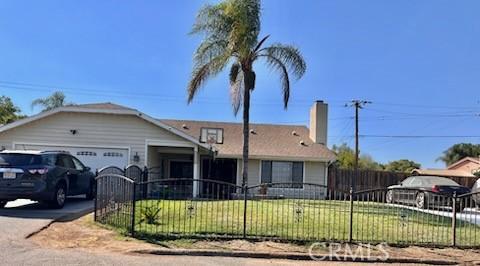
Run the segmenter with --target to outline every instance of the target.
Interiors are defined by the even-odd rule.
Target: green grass
[[[348,201],[319,200],[305,200],[283,199],[281,200],[248,200],[247,209],[246,233],[248,238],[270,238],[288,240],[321,241],[327,240],[334,241],[348,241],[350,207]],[[210,201],[164,200],[145,200],[136,202],[135,225],[136,234],[143,237],[150,238],[207,236],[208,237],[243,237],[243,224],[244,202],[240,200]],[[368,243],[385,242],[399,244],[423,244],[450,245],[452,241],[452,218],[433,215],[381,203],[367,202],[355,202],[353,218],[353,241]],[[461,245],[480,245],[480,227],[464,222],[458,221],[457,226],[457,243]],[[160,209],[154,223],[148,223],[142,218],[146,209]]]

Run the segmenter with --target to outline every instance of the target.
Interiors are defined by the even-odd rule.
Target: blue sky
[[[293,44],[299,47],[307,61],[308,69],[304,78],[292,84],[291,103],[287,111],[283,110],[278,76],[260,64],[255,65],[258,78],[252,101],[251,116],[254,122],[297,124],[308,124],[308,108],[316,98],[326,100],[330,105],[329,144],[346,142],[353,146],[353,110],[343,105],[351,99],[364,99],[374,102],[361,111],[361,134],[374,135],[480,135],[480,95],[480,32],[479,1],[413,0],[297,0],[265,0],[263,4],[262,35],[271,34],[270,41]],[[241,121],[241,116],[235,117],[229,104],[227,74],[223,73],[209,82],[191,106],[186,104],[186,86],[192,64],[192,54],[201,39],[188,35],[197,10],[208,1],[181,0],[171,1],[30,1],[4,0],[0,3],[0,93],[11,97],[26,114],[39,112],[30,108],[32,99],[45,96],[57,89],[63,90],[70,101],[80,103],[109,101],[133,107],[159,118]],[[480,143],[480,138],[366,138],[361,138],[361,150],[382,162],[405,158],[420,162],[426,167],[442,167],[435,159],[447,148],[457,142]]]

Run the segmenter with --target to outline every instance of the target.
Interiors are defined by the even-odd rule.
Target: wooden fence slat
[[[403,173],[383,171],[363,170],[358,170],[359,178],[356,182],[357,190],[384,188],[398,183],[408,177],[413,175],[407,173]],[[355,176],[355,171],[352,169],[341,169],[333,167],[330,167],[328,171],[328,178],[327,180],[329,189],[333,191],[340,190],[348,191],[350,188],[350,178]],[[472,188],[472,187],[478,178],[466,177],[448,177],[464,187]]]

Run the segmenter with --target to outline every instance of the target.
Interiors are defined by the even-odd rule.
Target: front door
[[[193,162],[175,161],[170,161],[170,168],[169,179],[192,179],[190,180],[185,180],[173,181],[169,183],[170,190],[172,194],[171,197],[178,199],[183,199],[188,198],[192,196],[193,186],[193,171]]]
[[[172,161],[170,163],[170,174],[169,178],[179,179],[182,178],[193,178],[193,164],[192,162]]]
[[[201,187],[201,192],[204,196],[208,197],[210,193],[210,195],[217,195],[227,196],[235,192],[236,177],[237,171],[237,161],[234,159],[214,159],[208,157],[202,158],[202,164],[201,179],[206,180],[204,179],[219,181],[228,183],[233,185],[222,184],[211,182],[205,182]]]

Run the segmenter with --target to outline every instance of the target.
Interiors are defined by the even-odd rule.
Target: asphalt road
[[[70,199],[62,210],[51,210],[44,206],[28,201],[18,201],[9,203],[6,208],[0,210],[0,265],[90,265],[190,265],[227,265],[231,266],[248,265],[256,266],[261,265],[332,265],[366,265],[361,263],[324,262],[304,261],[276,260],[218,257],[163,256],[153,255],[132,255],[113,253],[88,252],[80,249],[60,250],[43,248],[33,244],[26,237],[50,224],[53,220],[66,215],[70,217],[75,214],[88,212],[93,206],[93,202],[80,199]]]

